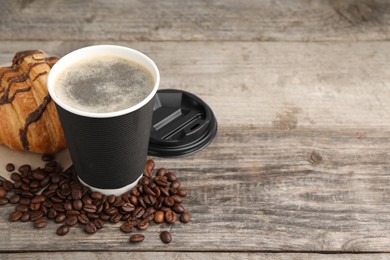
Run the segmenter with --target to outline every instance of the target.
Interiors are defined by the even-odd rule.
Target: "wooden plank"
[[[199,42],[180,43],[176,42],[154,43],[142,43],[114,42],[117,44],[132,47],[145,53],[155,60],[161,72],[161,88],[173,88],[186,90],[199,96],[209,104],[215,113],[220,125],[271,127],[279,129],[293,129],[299,127],[308,127],[334,129],[356,128],[364,132],[366,128],[382,128],[387,129],[390,125],[390,63],[388,58],[390,54],[390,44],[385,42],[331,43],[269,43],[229,42],[221,43]],[[9,62],[17,51],[34,48],[42,49],[49,53],[61,56],[68,52],[87,45],[112,42],[96,42],[92,41],[80,42],[25,42],[1,41],[0,46],[0,63]]]
[[[121,42],[119,44],[134,47],[146,53],[156,61],[161,71],[163,88],[172,87],[191,91],[206,100],[216,113],[220,126],[217,138],[206,150],[189,157],[168,159],[156,158],[157,166],[175,170],[190,193],[183,204],[192,215],[192,220],[189,224],[153,225],[145,232],[146,238],[141,245],[129,245],[127,236],[118,230],[119,226],[107,224],[101,232],[91,236],[74,227],[66,237],[55,236],[56,225],[52,222],[43,230],[32,229],[31,223],[9,223],[6,218],[12,207],[0,208],[0,252],[66,251],[163,251],[214,252],[218,251],[241,252],[287,251],[306,252],[389,252],[390,210],[388,206],[390,181],[389,170],[389,92],[390,72],[388,59],[390,47],[388,42],[356,43],[265,43],[231,42],[222,43],[202,42],[129,43]],[[15,51],[30,48],[38,48],[61,55],[71,50],[95,42],[26,42],[2,41],[0,45],[0,62],[9,61]],[[158,239],[160,230],[171,230],[174,242],[166,246]]]
[[[182,252],[100,252],[52,252],[50,253],[22,253],[0,254],[1,259],[5,260],[40,259],[51,259],[55,260],[76,259],[89,259],[93,260],[108,259],[125,259],[129,258],[142,260],[145,259],[159,259],[163,260],[178,259],[187,259],[191,260],[200,259],[208,260],[253,259],[276,260],[302,260],[313,259],[326,260],[330,259],[335,260],[341,260],[345,259],[358,260],[365,259],[380,260],[389,259],[390,257],[388,254],[344,254],[340,255],[330,254],[316,254],[294,253],[225,253],[221,252],[215,253],[204,253]]]
[[[133,0],[105,1],[101,0],[91,1],[47,1],[2,0],[0,12],[0,40],[109,40],[132,41],[215,41],[359,41],[388,40],[390,35],[388,28],[390,23],[390,4],[385,0],[372,1],[368,0],[329,1],[308,1],[302,0],[288,1],[278,0],[254,1],[241,1],[229,0],[207,1],[178,0],[166,1],[137,1]]]

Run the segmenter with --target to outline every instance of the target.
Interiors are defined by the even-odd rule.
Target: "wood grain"
[[[352,0],[342,1],[332,0],[322,1],[318,0],[312,1],[303,0],[287,1],[280,0],[250,1],[221,0],[215,1],[202,0],[140,1],[133,0],[107,1],[102,0],[88,1],[52,1],[2,0],[0,12],[0,40],[104,40],[127,41],[286,41],[360,41],[389,40],[390,8],[389,2],[385,0]]]
[[[108,224],[96,235],[87,235],[78,227],[72,228],[68,236],[60,237],[55,234],[57,225],[51,222],[45,229],[37,230],[29,223],[9,223],[7,217],[13,209],[12,205],[0,208],[0,259],[100,259],[104,258],[173,259],[179,258],[198,259],[388,259],[390,235],[390,177],[389,173],[390,99],[390,30],[390,3],[385,0],[356,0],[236,1],[232,0],[108,1],[68,1],[0,0],[0,64],[10,62],[15,52],[28,49],[41,49],[53,55],[61,56],[77,48],[94,44],[117,44],[138,49],[156,61],[161,73],[161,88],[182,89],[196,94],[208,103],[217,117],[219,129],[217,137],[207,149],[189,157],[165,159],[155,158],[158,167],[166,167],[176,172],[189,192],[183,205],[193,216],[189,224],[153,225],[145,233],[146,240],[138,245],[129,244],[127,235],[119,232],[119,225]],[[170,230],[174,241],[167,246],[159,240],[161,230]]]
[[[156,158],[157,166],[175,170],[190,192],[184,204],[193,217],[189,224],[153,225],[146,233],[146,240],[140,245],[128,245],[128,236],[118,231],[119,225],[107,225],[100,233],[90,236],[75,227],[66,237],[55,236],[56,225],[51,222],[45,230],[34,230],[29,223],[9,223],[6,218],[12,207],[2,208],[0,216],[0,252],[60,251],[74,250],[79,251],[128,251],[251,252],[278,251],[301,252],[389,252],[390,209],[388,203],[390,198],[389,153],[389,94],[388,89],[389,75],[389,42],[366,43],[253,43],[233,42],[223,43],[195,42],[183,44],[174,42],[162,43],[121,43],[142,50],[156,61],[161,71],[163,88],[171,87],[185,89],[202,97],[214,110],[219,121],[219,133],[214,142],[204,151],[189,157],[168,159]],[[17,49],[39,48],[61,55],[71,50],[94,42],[2,42],[0,61],[7,61]],[[162,244],[158,236],[161,230],[171,230],[173,241],[169,246]]]
[[[225,253],[221,252],[215,253],[170,252],[94,252],[60,252],[52,253],[26,253],[0,254],[0,258],[4,260],[41,259],[66,260],[67,259],[86,259],[90,260],[111,259],[128,259],[128,258],[141,260],[146,259],[159,259],[163,260],[180,259],[187,259],[192,260],[201,259],[208,260],[253,259],[276,260],[305,260],[310,259],[329,260],[341,260],[345,259],[358,260],[365,259],[380,260],[389,259],[389,254],[344,254],[340,255],[330,254],[316,254],[294,253]]]

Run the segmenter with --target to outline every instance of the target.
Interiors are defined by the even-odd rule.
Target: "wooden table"
[[[240,1],[230,0],[104,1],[0,0],[0,64],[11,60],[15,52],[28,49],[39,49],[60,56],[83,46],[106,43],[127,46],[140,50],[156,61],[161,73],[161,89],[168,88],[182,89],[196,94],[209,104],[218,119],[219,133],[211,145],[197,154],[182,158],[154,158],[158,167],[166,167],[175,171],[189,191],[184,204],[193,217],[189,224],[153,225],[145,232],[146,240],[138,245],[128,244],[128,236],[118,231],[118,225],[109,225],[94,235],[87,235],[80,229],[73,229],[65,238],[55,235],[56,225],[52,222],[43,230],[34,229],[27,223],[9,223],[7,217],[13,206],[0,208],[0,259],[40,258],[61,259],[81,258],[86,259],[116,258],[163,259],[179,258],[200,259],[262,258],[267,259],[338,259],[346,257],[352,259],[381,259],[390,257],[390,29],[390,5],[387,0],[307,1]],[[161,243],[158,234],[163,228],[171,231],[174,241],[168,245]]]

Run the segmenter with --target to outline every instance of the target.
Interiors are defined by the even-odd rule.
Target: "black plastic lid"
[[[150,137],[148,154],[152,156],[169,157],[174,157],[192,154],[202,149],[212,142],[217,132],[217,121],[211,109],[206,103],[196,96],[190,93],[181,90],[169,89],[158,90],[156,95]]]

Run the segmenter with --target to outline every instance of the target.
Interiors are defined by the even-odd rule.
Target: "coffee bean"
[[[10,197],[12,198],[9,198],[9,202],[11,202],[13,204],[19,203],[21,197],[19,196],[21,195],[15,194]]]
[[[84,227],[85,232],[89,234],[93,234],[96,233],[97,229],[95,225],[91,222],[89,222],[86,226],[85,224],[85,229]]]
[[[51,182],[54,184],[58,184],[60,182],[61,178],[59,174],[55,174],[51,175]]]
[[[82,224],[87,224],[89,222],[89,218],[84,214],[81,214],[77,216],[78,223],[79,222]]]
[[[68,217],[74,215],[72,216],[76,216],[80,215],[80,211],[74,210],[68,210],[70,211],[66,211],[65,215]]]
[[[10,177],[11,177],[11,180],[15,181],[13,182],[19,181],[23,180],[22,179],[21,175],[19,173],[15,172],[13,172]]]
[[[150,195],[146,195],[144,198],[144,202],[148,205],[154,205],[156,201],[156,198],[154,196]]]
[[[27,198],[25,198],[21,197],[19,201],[19,204],[26,205],[30,205],[31,201],[31,199]]]
[[[7,192],[4,188],[0,187],[0,198],[5,197],[7,193]]]
[[[177,180],[177,178],[175,174],[171,172],[168,172],[164,175],[167,177],[168,181],[172,182]]]
[[[31,171],[31,166],[26,164],[25,165],[21,165],[18,169],[19,172],[22,173],[29,173],[27,172]]]
[[[139,185],[147,185],[145,186],[149,185],[150,181],[149,177],[145,176],[142,176],[140,180],[138,182]]]
[[[39,180],[39,181],[44,179],[45,177],[46,179],[46,174],[43,170],[39,169],[37,169],[33,171],[32,176],[34,179]]]
[[[68,200],[64,202],[64,209],[67,211],[73,210],[72,202]]]
[[[41,203],[45,201],[46,197],[43,195],[36,195],[32,198],[31,202],[34,203]]]
[[[121,222],[122,214],[120,214],[119,212],[115,214],[110,217],[110,222],[113,223],[118,223],[120,220]]]
[[[176,195],[177,191],[177,188],[174,188],[170,187],[169,189],[169,193],[172,195]]]
[[[105,211],[106,214],[111,216],[117,213],[118,212],[117,208],[113,207],[110,207],[106,210]]]
[[[25,212],[25,214],[24,212],[20,219],[22,222],[26,222],[30,220],[30,213],[29,212]]]
[[[34,196],[34,194],[30,191],[26,190],[28,191],[24,191],[21,193],[21,197],[26,198],[32,199]]]
[[[180,214],[184,212],[185,211],[184,207],[180,204],[179,203],[175,203],[171,208],[174,212]]]
[[[135,210],[135,206],[133,204],[129,203],[124,203],[121,207],[122,211],[125,212],[131,212]]]
[[[60,225],[62,226],[58,227],[57,232],[56,230],[57,235],[62,236],[66,235],[69,231],[69,226],[67,225]]]
[[[90,196],[86,195],[82,197],[82,200],[83,204],[92,204],[92,200]]]
[[[78,218],[76,216],[72,215],[68,217],[65,222],[68,226],[72,226],[76,224],[78,222]]]
[[[110,217],[111,216],[104,213],[101,213],[99,218],[104,221],[109,221]]]
[[[8,200],[9,201],[7,197],[0,197],[0,205],[2,206],[8,204]]]
[[[32,211],[30,214],[30,218],[33,222],[34,221],[38,219],[43,217],[43,213],[40,211]]]
[[[41,158],[43,160],[41,161],[47,162],[52,161],[54,158],[55,157],[51,154],[43,154]]]
[[[176,204],[177,203],[181,203],[183,201],[183,197],[180,196],[176,194],[172,195],[172,197]]]
[[[65,221],[66,219],[66,215],[63,213],[58,213],[55,219],[56,224],[57,223],[61,223]]]
[[[168,184],[167,178],[164,176],[157,176],[154,178],[154,182],[159,186],[162,187],[166,187]]]
[[[170,232],[166,231],[162,231],[160,234],[160,238],[162,242],[166,244],[171,243],[172,239]]]
[[[31,203],[30,205],[30,209],[34,211],[39,210],[41,207],[41,203]]]
[[[172,197],[165,197],[164,200],[164,204],[168,207],[169,207],[173,206],[175,202]]]
[[[171,210],[169,210],[165,212],[165,221],[170,224],[175,223],[177,219],[177,216],[175,212]]]
[[[114,195],[109,195],[107,198],[108,203],[111,204],[115,202],[116,196]]]
[[[142,207],[137,207],[133,212],[133,216],[139,219],[140,218],[141,218],[145,211],[146,210]]]
[[[134,234],[130,236],[129,241],[132,243],[138,243],[143,241],[145,237],[143,234]]]
[[[187,212],[183,212],[180,217],[180,221],[183,223],[188,223],[190,220],[190,214]]]
[[[163,168],[161,168],[157,171],[156,176],[163,176],[167,173],[167,169]]]
[[[164,222],[165,220],[165,213],[162,211],[156,211],[154,215],[154,219],[155,223],[159,224]]]
[[[59,203],[55,203],[54,205],[53,203],[53,208],[58,212],[65,212],[65,210],[63,206],[63,204]]]
[[[23,184],[21,180],[17,181],[15,181],[14,184],[14,188],[17,189],[21,189],[22,184]]]
[[[169,190],[167,187],[160,187],[161,194],[166,197],[168,197],[170,195]]]
[[[132,195],[130,197],[130,203],[134,205],[135,206],[139,205],[138,204],[138,198],[136,196]]]
[[[95,205],[91,204],[86,204],[83,206],[83,210],[87,212],[92,213],[96,212],[97,207]]]
[[[9,221],[13,222],[17,221],[22,217],[23,213],[20,211],[15,211],[9,215]]]
[[[74,209],[77,210],[81,210],[83,208],[83,204],[81,200],[79,199],[75,200],[74,200],[72,204]]]
[[[29,208],[27,205],[20,204],[16,206],[15,209],[15,210],[20,211],[24,213],[24,212],[28,212]]]
[[[99,215],[95,213],[86,213],[87,217],[92,220],[99,218]]]
[[[71,195],[74,200],[80,200],[82,197],[82,193],[81,189],[74,189],[71,191]]]
[[[113,204],[113,206],[118,208],[119,207],[120,207],[125,203],[123,199],[121,197],[117,197],[117,198]]]
[[[39,186],[42,187],[42,188],[47,186],[50,182],[50,177],[49,176],[47,177],[46,178],[39,182]]]
[[[138,198],[138,203],[141,207],[146,208],[147,206],[143,198],[141,197]]]
[[[144,193],[148,195],[156,196],[156,193],[148,186],[144,185],[143,188]]]
[[[50,219],[55,219],[57,215],[57,211],[55,209],[51,208],[50,208],[48,212],[47,217]]]
[[[42,228],[46,227],[47,224],[47,220],[45,218],[41,217],[37,219],[34,222],[34,227],[38,228]]]
[[[35,192],[39,191],[40,186],[41,188],[41,183],[39,181],[35,180],[34,180],[30,183],[29,188],[30,186],[30,191]],[[44,181],[46,179],[45,177]]]
[[[92,192],[90,196],[94,199],[100,200],[102,198],[102,194],[99,192]]]
[[[9,162],[6,166],[6,170],[9,172],[11,172],[15,170],[15,168],[14,164],[10,163]]]
[[[133,232],[134,228],[134,225],[133,227],[132,223],[127,222],[123,224],[122,224],[120,228],[121,231],[125,233],[129,233]]]
[[[149,226],[149,221],[147,220],[143,220],[141,221],[137,224],[137,228],[140,230],[146,230]]]
[[[155,165],[154,161],[149,159],[145,164],[144,169],[144,173],[147,177],[151,177],[154,169]]]
[[[11,191],[14,187],[13,183],[7,180],[3,180],[3,188],[7,191]]]
[[[97,219],[93,221],[93,223],[96,227],[98,229],[102,229],[104,225],[104,221],[100,219]]]
[[[178,180],[173,181],[170,185],[171,188],[176,188],[176,189],[180,187],[181,185],[180,181]]]

